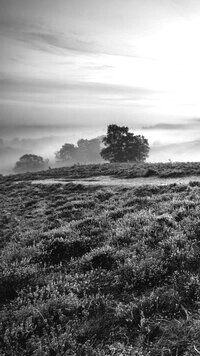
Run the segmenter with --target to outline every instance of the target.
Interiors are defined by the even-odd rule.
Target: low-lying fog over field
[[[55,154],[61,147],[64,143],[71,143],[76,145],[78,140],[82,138],[89,140],[96,137],[100,137],[106,134],[106,127],[93,128],[85,127],[79,128],[75,127],[72,129],[67,127],[49,126],[33,126],[27,127],[19,126],[14,128],[10,127],[4,127],[1,129],[0,148],[0,173],[7,174],[13,173],[13,168],[17,160],[23,155],[29,153],[40,155],[45,159],[49,159],[50,166],[55,166]],[[183,161],[199,161],[200,157],[200,142],[198,126],[200,122],[193,120],[193,126],[189,131],[187,128],[187,121],[184,125],[163,124],[151,126],[146,126],[130,130],[136,134],[142,134],[148,139],[150,146],[150,153],[147,162],[152,162]],[[79,162],[84,164],[86,162]]]
[[[0,173],[12,173],[12,170],[16,162],[22,155],[27,154],[34,154],[42,156],[45,159],[49,159],[51,165],[55,163],[55,153],[60,149],[63,144],[67,143],[71,143],[76,144],[80,138],[84,138],[89,139],[95,131],[92,131],[88,128],[78,129],[76,128],[72,130],[66,127],[57,127],[53,126],[51,127],[43,126],[21,127],[19,126],[13,129],[5,127],[1,131],[2,136],[0,139]]]

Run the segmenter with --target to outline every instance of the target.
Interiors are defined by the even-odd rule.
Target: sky
[[[200,140],[200,48],[199,44],[200,32],[200,0],[195,0],[0,0],[0,137],[38,137],[52,134],[65,136],[70,141],[76,140],[79,136],[94,137],[106,132],[106,126],[110,123],[126,125],[134,132],[144,134],[153,146],[191,142]]]

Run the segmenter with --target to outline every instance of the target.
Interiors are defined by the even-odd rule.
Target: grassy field
[[[71,178],[83,178],[99,176],[109,176],[125,178],[146,177],[154,177],[152,176],[163,178],[178,177],[182,177],[190,175],[200,175],[200,162],[189,162],[185,163],[181,162],[176,162],[174,163],[170,162],[168,163],[142,163],[138,164],[132,163],[114,163],[79,165],[75,165],[68,167],[56,168],[38,172],[33,173],[29,173],[23,174],[23,179],[28,180],[39,179],[52,178],[56,179]],[[22,176],[20,173],[15,175],[7,176],[6,181],[21,180]]]
[[[200,183],[192,181],[189,185],[147,186],[131,188],[123,187],[88,187],[77,184],[33,185],[27,180],[33,177],[64,177],[83,176],[109,174],[126,177],[135,174],[139,177],[143,174],[167,175],[172,174],[200,174],[200,164],[178,164],[173,166],[169,164],[162,170],[163,165],[141,165],[137,167],[130,165],[75,166],[71,168],[21,176],[3,177],[0,182],[0,273],[0,355],[5,356],[76,356],[127,356],[187,356],[200,354]]]

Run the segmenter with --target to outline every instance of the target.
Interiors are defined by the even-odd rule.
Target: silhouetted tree
[[[149,151],[149,147],[148,140],[143,136],[139,135],[135,135],[129,132],[129,128],[124,126],[121,127],[116,125],[109,125],[107,131],[107,136],[103,138],[103,142],[106,147],[101,150],[101,156],[106,160],[113,162],[143,162],[148,156]]]
[[[48,163],[48,160],[45,160],[40,156],[32,154],[26,154],[22,156],[21,156],[19,160],[17,161],[15,165],[14,170],[16,173],[25,172],[31,172],[41,170],[46,168]]]

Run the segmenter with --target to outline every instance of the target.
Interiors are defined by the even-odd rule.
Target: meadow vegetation
[[[27,180],[51,178],[59,179],[78,178],[86,178],[100,176],[109,176],[123,178],[151,177],[169,178],[172,177],[181,177],[195,175],[200,175],[200,162],[191,162],[183,163],[185,162],[153,163],[148,163],[115,163],[93,164],[79,165],[81,164],[75,164],[71,166],[49,169],[41,171],[35,172],[23,173],[23,176],[19,174],[8,176],[6,178],[7,181],[12,180],[10,181],[16,180],[17,181],[22,179]]]
[[[198,355],[200,348],[200,183],[192,181],[189,185],[147,186],[131,188],[119,187],[84,186],[77,184],[32,185],[30,181],[31,177],[66,177],[100,175],[113,175],[123,177],[147,175],[192,174],[200,174],[200,164],[178,164],[174,166],[170,163],[165,166],[161,164],[123,165],[110,165],[74,166],[69,169],[51,170],[39,173],[1,177],[0,184],[0,286],[0,354],[4,356],[65,356],[114,356],[128,355],[141,356],[183,356]]]

